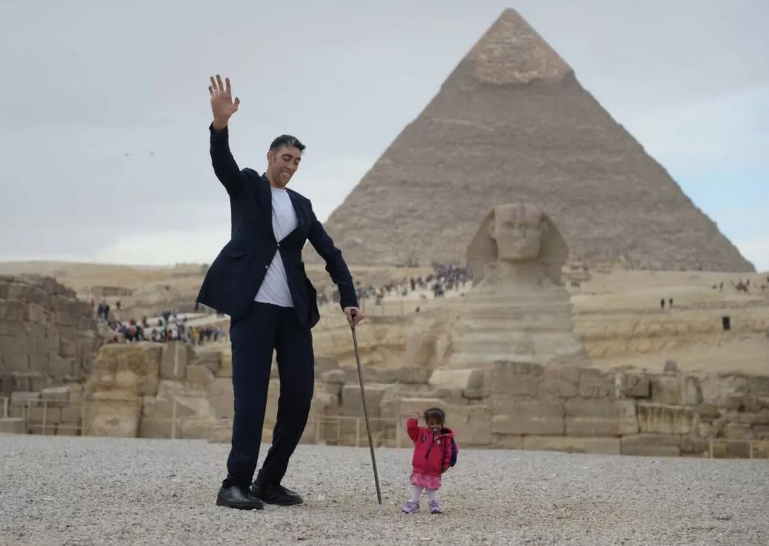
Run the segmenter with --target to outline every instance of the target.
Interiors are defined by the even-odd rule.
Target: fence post
[[[47,400],[43,400],[43,416],[42,431],[42,435],[45,436],[46,435],[47,415]]]
[[[359,417],[354,421],[356,422],[355,433],[355,448],[359,447],[360,443],[360,419]]]
[[[176,423],[177,409],[176,394],[175,391],[172,395],[172,439],[176,439]],[[174,381],[178,384],[178,342],[174,342]]]

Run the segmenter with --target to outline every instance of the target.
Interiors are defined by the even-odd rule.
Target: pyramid
[[[662,166],[578,83],[573,70],[516,11],[506,9],[450,74],[434,98],[413,122],[407,125],[324,225],[351,264],[378,265],[463,261],[467,247],[481,219],[493,205],[508,202],[530,202],[542,207],[562,230],[572,258],[603,262],[621,261],[636,269],[701,270],[752,272],[756,269],[717,228],[716,224],[692,203]]]

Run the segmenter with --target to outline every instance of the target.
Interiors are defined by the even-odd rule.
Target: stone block
[[[28,315],[28,308],[26,303],[22,301],[10,300],[0,300],[0,319],[5,319],[11,322],[24,322]]]
[[[46,407],[42,405],[30,408],[28,419],[30,423],[36,423],[56,424],[61,421],[61,408],[57,407]]]
[[[80,429],[78,424],[72,425],[74,424],[59,423],[61,424],[56,425],[55,435],[60,436],[80,436]]]
[[[198,364],[186,366],[186,379],[188,383],[199,385],[208,385],[214,381],[215,377],[212,371],[205,366]]]
[[[615,384],[615,377],[613,373],[595,369],[584,369],[580,369],[579,382],[579,396],[582,398],[599,398],[614,397],[616,389]]]
[[[680,446],[682,455],[685,455],[701,457],[709,457],[709,440],[705,438],[701,438],[693,436],[685,435],[681,437],[681,442]]]
[[[341,385],[345,383],[345,372],[340,369],[326,371],[320,374],[322,381],[329,383],[333,383]]]
[[[223,421],[209,429],[208,443],[219,443],[230,444],[232,439],[232,424],[228,422]]]
[[[139,429],[138,437],[144,438],[163,439],[168,439],[172,437],[172,419],[168,418],[154,417],[143,417],[141,421]],[[181,438],[181,421],[177,419],[177,438]]]
[[[216,374],[217,378],[218,377],[232,378],[232,357],[231,352],[227,351],[222,353],[221,354],[220,368]]]
[[[695,410],[700,417],[700,421],[712,422],[715,419],[720,416],[720,412],[715,404],[709,403],[703,403],[695,408]]]
[[[754,453],[753,454],[754,458],[769,459],[769,441],[758,441],[753,444]]]
[[[753,427],[753,431],[756,438],[760,440],[769,440],[769,425],[757,425]]]
[[[757,413],[735,412],[728,412],[727,417],[728,422],[752,425],[765,425],[769,424],[769,410],[765,410]]]
[[[342,414],[346,416],[357,417],[363,417],[363,403],[360,386],[358,383],[357,385],[344,385],[342,389],[341,401],[342,403]],[[369,417],[379,417],[381,404],[383,395],[386,389],[391,387],[387,385],[373,383],[365,385],[366,401]]]
[[[679,436],[671,434],[642,434],[623,436],[621,439],[621,455],[651,456],[680,456],[681,452],[680,445],[681,441]]]
[[[86,408],[85,435],[103,437],[136,437],[139,432],[139,425],[141,418],[141,399],[137,397],[134,401],[97,401]]]
[[[544,373],[544,369],[541,365],[533,363],[528,363],[504,361],[495,361],[493,367],[491,377],[491,391],[492,395],[498,395],[520,397],[537,397],[539,390],[540,381]]]
[[[181,426],[177,425],[177,429],[176,431],[177,437],[190,440],[201,439],[205,439],[209,438],[211,429],[214,423],[205,420],[189,419],[181,420]]]
[[[21,418],[0,418],[0,434],[27,434],[27,424],[25,420]]]
[[[751,454],[751,443],[747,441],[718,439],[713,441],[713,459],[730,458],[749,459]]]
[[[80,406],[75,405],[71,405],[66,407],[61,408],[61,424],[76,424],[80,423],[81,417],[81,410]]]
[[[156,394],[158,389],[160,358],[162,348],[158,344],[142,343],[134,344],[112,344],[104,345],[100,348],[86,387],[88,392],[107,392],[122,393],[124,397],[131,398],[137,396]]]
[[[398,415],[401,419],[406,418],[416,411],[422,414],[427,409],[431,407],[437,407],[447,412],[448,407],[443,400],[434,398],[402,398],[399,402]]]
[[[493,433],[492,436],[493,445],[490,447],[501,449],[524,450],[524,436],[520,435],[512,435]]]
[[[45,401],[48,407],[64,407],[69,405],[70,393],[69,387],[63,386],[53,387],[46,388],[41,391],[41,400]]]
[[[621,440],[617,437],[602,438],[598,437],[593,438],[560,436],[525,436],[523,439],[524,449],[528,450],[549,451],[557,451],[573,453],[605,454],[610,455],[620,455],[621,451]]]
[[[38,392],[42,392],[42,390],[48,387],[50,383],[50,379],[41,373],[37,372],[33,372],[29,378],[31,391]]]
[[[601,399],[571,399],[564,402],[565,418],[565,434],[571,436],[601,436],[605,437],[629,435],[638,433],[639,429],[636,414],[635,400]]]
[[[40,392],[13,392],[11,396],[10,403],[11,406],[26,406],[30,404],[36,405],[40,398]]]
[[[752,427],[748,424],[729,422],[725,426],[722,432],[723,437],[730,440],[750,440],[755,438]]]
[[[740,374],[707,374],[701,378],[700,383],[703,402],[712,403],[719,407],[723,407],[728,398],[735,395],[743,395],[748,394],[750,382],[748,377]]]
[[[695,376],[679,376],[680,393],[679,394],[680,399],[679,403],[688,406],[700,406],[703,402],[703,398],[701,385],[699,379]]]
[[[462,441],[462,445],[469,446],[489,446],[492,442],[491,412],[488,407],[484,405],[477,405],[461,406],[451,405],[446,409],[447,425],[455,431],[456,437]]]
[[[699,420],[699,416],[693,408],[689,407],[664,405],[662,404],[649,404],[645,403],[638,404],[636,408],[640,433],[671,434],[694,434],[698,427]]]
[[[197,364],[206,368],[211,371],[212,374],[217,374],[219,371],[222,358],[222,354],[221,351],[200,351],[196,353],[196,360]]]
[[[680,399],[679,378],[678,374],[666,374],[664,375],[653,375],[651,383],[651,395],[652,401],[660,404],[675,405],[679,404]]]
[[[190,365],[196,356],[193,348],[181,342],[169,342],[162,345],[162,354],[160,366],[160,379],[172,379],[183,380],[186,376],[186,369],[189,363]]]
[[[429,379],[429,385],[439,389],[443,389],[458,390],[463,396],[466,392],[470,394],[469,398],[480,398],[475,395],[484,392],[484,374],[483,370],[477,369],[456,369],[454,370],[435,370]]]
[[[339,367],[338,359],[336,358],[324,356],[316,356],[314,364],[316,374],[320,374],[327,371],[338,369]]]
[[[539,387],[539,398],[562,398],[567,399],[579,396],[579,382],[580,372],[579,368],[558,366],[547,366],[544,370]]]
[[[208,400],[214,412],[217,419],[225,418],[231,420],[234,418],[234,395],[232,382],[231,378],[223,378],[217,377],[213,382],[206,386],[206,391],[208,396]]]
[[[648,376],[640,374],[627,373],[622,375],[622,385],[621,394],[626,397],[646,399],[651,397],[651,382]]]
[[[769,412],[769,397],[763,397],[750,395],[745,397],[744,408],[745,406],[745,411],[752,413],[758,413]]]
[[[176,405],[174,409],[174,399],[168,399],[157,397],[145,397],[142,406],[142,416],[153,419],[164,418],[172,418],[175,414],[177,419],[194,417],[197,413],[187,405],[180,403],[177,398]]]
[[[565,430],[563,402],[555,400],[535,400],[525,399],[503,400],[492,399],[492,432],[500,434],[525,435],[563,435]]]
[[[769,375],[757,375],[750,378],[749,386],[749,390],[750,394],[760,397],[764,397],[769,398]]]
[[[363,370],[363,375],[365,384],[372,383],[387,383],[391,384],[397,382],[400,370],[392,368],[385,368],[367,365]],[[357,368],[348,368],[345,372],[345,382],[352,384],[360,384]]]
[[[433,373],[433,370],[429,368],[419,367],[403,367],[397,370],[396,380],[400,383],[407,384],[425,384],[429,382]]]

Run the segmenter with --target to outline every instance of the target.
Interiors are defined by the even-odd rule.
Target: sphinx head
[[[547,232],[547,225],[542,209],[532,205],[524,204],[505,204],[494,208],[493,220],[489,224],[489,235],[496,243],[499,261],[513,261],[514,262],[536,260],[539,254],[542,243]]]

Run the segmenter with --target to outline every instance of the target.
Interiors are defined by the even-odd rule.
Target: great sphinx
[[[590,365],[585,349],[573,332],[571,296],[563,285],[562,269],[568,257],[568,249],[564,239],[554,222],[539,206],[525,203],[495,205],[485,217],[467,249],[467,263],[474,275],[473,288],[454,304],[456,312],[451,329],[450,346],[440,367],[451,369],[468,368],[489,368],[495,361],[522,362],[541,364]]]

